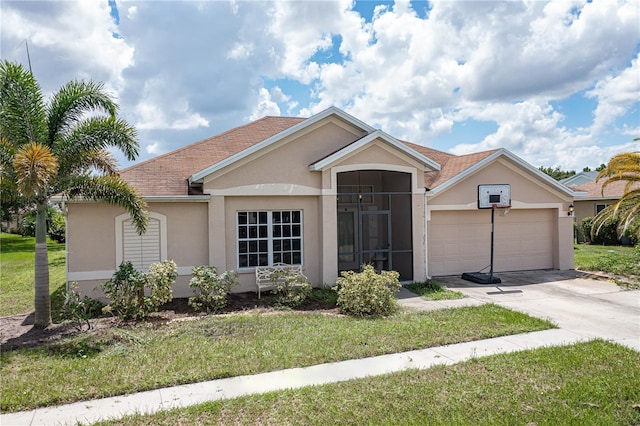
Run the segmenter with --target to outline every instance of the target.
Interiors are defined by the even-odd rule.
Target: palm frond
[[[48,186],[57,174],[58,162],[48,146],[38,143],[33,142],[26,145],[21,146],[16,153],[13,163],[18,185],[23,193],[28,197],[46,195]]]
[[[615,182],[621,181],[626,182],[624,192],[619,201],[604,209],[594,218],[593,225],[593,232],[597,234],[605,224],[613,220],[618,220],[616,232],[620,238],[633,224],[640,220],[640,152],[628,152],[619,154],[611,158],[605,169],[598,174],[597,180],[604,178],[606,179],[602,186],[602,194],[607,186]],[[638,229],[638,235],[640,238],[640,226]]]
[[[31,73],[25,70],[23,66],[6,61],[0,61],[0,134],[16,147],[35,141],[43,143],[47,134],[46,121],[46,113],[41,88]]]
[[[130,125],[124,120],[113,117],[92,117],[82,121],[78,126],[70,130],[68,134],[55,145],[55,151],[63,163],[67,161],[77,163],[77,157],[82,157],[83,152],[90,152],[111,147],[117,148],[123,152],[128,160],[132,160],[138,157],[139,151],[139,147],[137,139],[137,133],[134,127]]]
[[[116,175],[118,172],[118,162],[116,158],[108,151],[103,149],[104,150],[98,150],[92,153],[89,159],[92,168],[103,174],[108,175]]]
[[[48,127],[48,142],[52,146],[56,139],[68,129],[75,126],[79,122],[86,118],[88,113],[96,111],[105,113],[112,118],[116,115],[118,107],[111,95],[106,92],[102,83],[78,81],[75,80],[67,83],[54,94],[49,103],[47,111]]]
[[[130,184],[116,175],[98,176],[83,175],[76,176],[67,181],[68,185],[67,189],[65,193],[70,199],[81,197],[89,200],[103,202],[120,206],[129,212],[136,227],[137,232],[141,235],[146,231],[148,216],[147,206],[144,200]]]

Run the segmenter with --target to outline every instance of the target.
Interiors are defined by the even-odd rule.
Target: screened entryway
[[[339,271],[352,270],[360,270],[362,265],[371,264],[378,270],[394,270],[400,272],[400,280],[413,280],[412,222],[411,201],[411,174],[399,172],[372,170],[337,173],[338,267]]]

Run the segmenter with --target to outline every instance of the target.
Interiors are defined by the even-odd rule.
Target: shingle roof
[[[281,132],[305,120],[304,118],[281,117],[265,117],[258,120],[203,140],[132,166],[121,171],[121,176],[145,196],[176,196],[189,194],[188,177]],[[461,156],[455,155],[405,141],[401,142],[442,166],[440,171],[425,172],[425,187],[432,189],[471,167],[497,150],[493,150]]]
[[[265,117],[258,120],[159,156],[132,166],[121,171],[121,176],[145,196],[188,195],[188,184],[187,180],[191,175],[287,129],[304,120],[304,118],[278,117]]]
[[[487,151],[459,156],[452,156],[443,164],[441,163],[442,169],[438,172],[429,172],[425,173],[425,187],[429,189],[433,189],[459,174],[470,168],[482,160],[499,150],[490,150]]]
[[[606,187],[603,195],[602,187],[606,180],[607,179],[600,179],[602,180],[589,182],[575,186],[571,186],[571,189],[578,192],[585,192],[588,194],[584,196],[575,196],[576,200],[585,199],[601,198],[606,199],[619,199],[624,192],[626,181],[619,181],[613,182]]]

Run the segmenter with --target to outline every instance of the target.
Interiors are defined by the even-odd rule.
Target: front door
[[[373,265],[377,271],[384,270],[392,270],[391,232],[390,211],[386,210],[382,211],[360,211],[360,219],[359,223],[360,227],[360,249],[360,265],[369,264]]]

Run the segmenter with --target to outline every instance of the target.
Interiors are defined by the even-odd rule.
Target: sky
[[[27,43],[32,70],[47,97],[71,79],[100,80],[119,103],[121,116],[138,129],[140,148],[138,162],[217,134],[267,115],[308,117],[333,105],[395,137],[458,155],[503,147],[536,167],[559,167],[564,170],[594,169],[616,154],[640,149],[640,88],[640,0],[549,1],[312,1],[249,1],[105,0],[21,1],[1,0],[0,5],[0,58],[28,65]],[[121,167],[132,165],[116,152]]]

